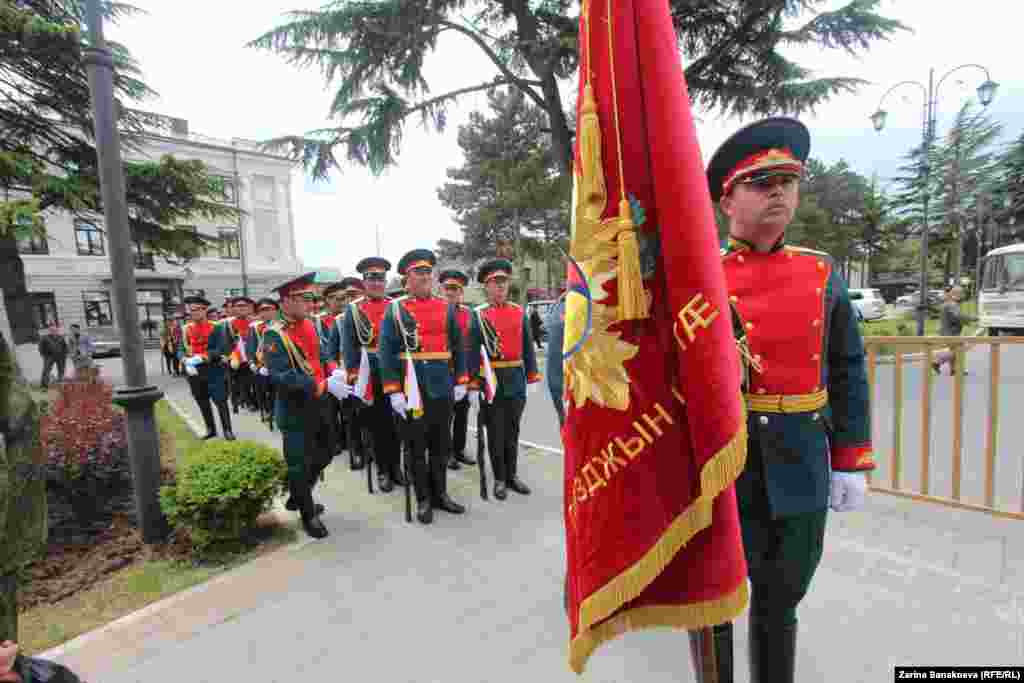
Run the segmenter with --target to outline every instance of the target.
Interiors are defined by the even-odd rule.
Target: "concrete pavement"
[[[522,469],[535,494],[484,503],[477,496],[476,470],[453,473],[453,495],[471,509],[460,518],[440,513],[431,527],[405,524],[401,493],[367,495],[364,472],[350,472],[343,458],[330,467],[319,497],[329,508],[324,519],[333,534],[325,541],[297,543],[50,653],[90,680],[111,683],[178,681],[286,681],[349,678],[394,682],[577,681],[566,665],[567,624],[561,605],[564,542],[561,515],[561,458],[527,448]],[[849,682],[892,680],[893,666],[911,664],[989,665],[1024,662],[1024,524],[876,495],[865,511],[831,516],[825,558],[801,612],[799,679]],[[582,680],[598,682],[693,680],[683,633],[656,631],[625,636],[596,652]],[[279,444],[252,415],[237,418],[238,436]],[[188,414],[198,417],[182,380],[167,385],[167,397]],[[745,618],[737,628],[737,680],[746,680]],[[544,394],[531,397],[531,408],[551,411]]]

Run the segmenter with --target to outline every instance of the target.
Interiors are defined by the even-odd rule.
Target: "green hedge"
[[[282,493],[288,470],[278,450],[254,441],[233,441],[209,440],[201,443],[179,463],[175,485],[162,487],[160,496],[162,508],[168,519],[177,528],[187,531],[194,548],[201,552],[215,543],[246,540],[254,528],[258,517],[272,507],[274,498]]]

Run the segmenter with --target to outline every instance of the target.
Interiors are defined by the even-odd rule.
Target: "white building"
[[[302,271],[297,257],[291,195],[291,176],[294,165],[288,159],[260,151],[256,143],[239,139],[219,140],[189,133],[186,121],[175,118],[172,132],[146,136],[139,153],[124,152],[127,158],[157,160],[169,153],[180,159],[200,159],[211,172],[225,178],[225,203],[236,204],[244,213],[240,220],[230,219],[220,223],[195,222],[191,227],[203,235],[221,239],[220,245],[184,266],[171,264],[149,253],[136,253],[137,306],[144,339],[156,339],[165,312],[176,309],[185,295],[202,294],[219,308],[227,295],[242,295],[244,274],[250,298],[266,296],[272,287]],[[52,212],[44,216],[47,240],[24,240],[20,246],[34,320],[9,320],[16,344],[27,342],[30,334],[56,320],[66,328],[73,323],[100,331],[115,324],[109,249],[101,217],[94,220],[77,219],[65,212]]]

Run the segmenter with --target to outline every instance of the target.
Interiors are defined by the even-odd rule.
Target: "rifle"
[[[411,485],[412,474],[411,461],[411,450],[408,446],[405,433],[407,422],[405,418],[399,416],[392,411],[394,416],[396,431],[399,438],[399,455],[405,476],[405,516],[407,524],[412,522]]]
[[[484,429],[486,421],[485,416],[485,398],[482,390],[478,396],[478,408],[476,424],[477,430],[476,440],[477,450],[476,454],[480,475],[480,495],[483,500],[488,500],[487,483],[487,478],[485,460],[487,456],[485,446],[485,436]]]

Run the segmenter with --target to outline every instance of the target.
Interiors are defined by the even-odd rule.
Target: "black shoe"
[[[531,492],[529,488],[517,477],[512,477],[508,483],[508,488],[517,493],[523,495],[529,495]]]
[[[496,481],[494,487],[494,497],[499,500],[505,500],[507,496],[507,488],[505,482],[501,481]]]
[[[403,487],[407,485],[407,481],[406,478],[400,469],[396,468],[395,470],[390,473],[391,480],[396,486]]]
[[[221,423],[224,438],[229,441],[234,441],[235,439],[233,432],[229,408],[226,402],[217,403],[217,407]]]
[[[211,431],[201,438],[201,440],[209,440],[217,437],[217,433],[215,431]]]
[[[443,494],[437,502],[437,507],[442,510],[451,514],[463,514],[465,511],[465,507],[457,503],[446,494]]]
[[[461,470],[461,465],[457,459],[453,456],[450,456],[447,465],[448,469],[453,470]]]
[[[420,523],[425,524],[431,524],[433,520],[433,509],[429,500],[417,501],[417,518]]]
[[[359,455],[353,455],[351,459],[351,470],[355,471],[363,469],[365,467],[365,463],[363,457]]]
[[[454,459],[458,462],[468,466],[472,466],[477,464],[475,459],[466,455],[462,453],[454,453]]]
[[[379,487],[382,492],[387,493],[391,492],[394,488],[394,484],[391,478],[387,475],[383,473],[378,473],[377,482]]]
[[[317,539],[325,538],[329,535],[329,531],[319,518],[315,516],[302,516],[302,525],[306,533],[311,537]]]

